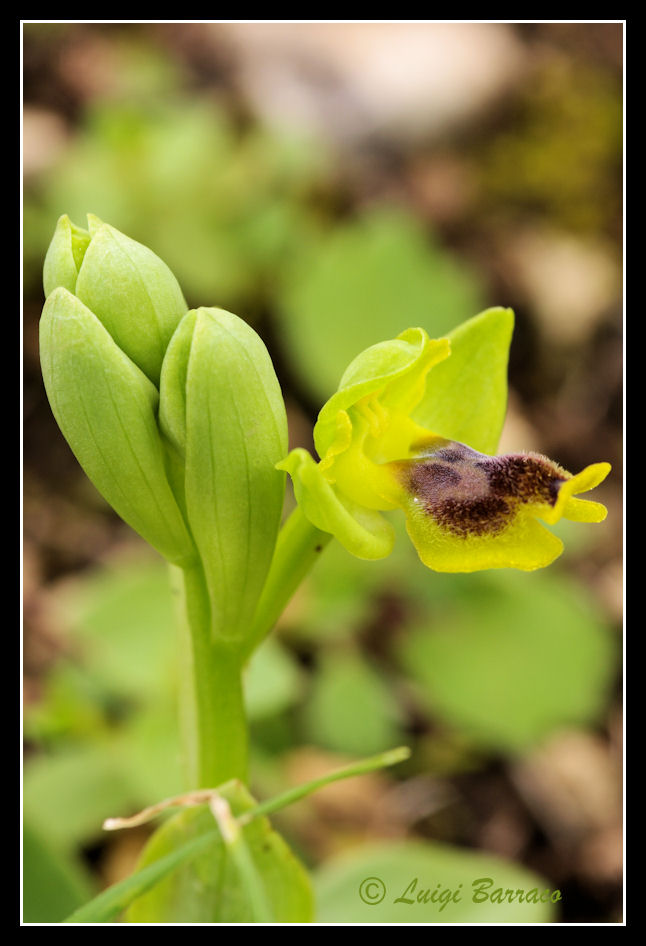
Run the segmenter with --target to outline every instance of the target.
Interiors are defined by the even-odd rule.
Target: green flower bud
[[[169,344],[163,364],[160,385],[161,392],[160,415],[160,426],[170,444],[179,457],[184,461],[186,453],[186,413],[187,377],[189,360],[197,316],[197,310],[190,310],[180,323]]]
[[[180,566],[195,558],[195,549],[166,476],[164,449],[156,421],[159,393],[153,384],[119,347],[95,315],[65,288],[59,287],[50,293],[44,307],[40,325],[40,353],[45,388],[58,425],[88,477],[121,517],[168,560]]]
[[[259,336],[240,318],[218,308],[200,308],[186,314],[167,349],[161,375],[159,425],[176,454],[184,460],[184,500],[188,523],[202,561],[213,607],[213,633],[229,639],[238,639],[250,622],[268,572],[279,526],[284,493],[284,475],[274,468],[287,449],[287,425],[283,400],[268,352]]]
[[[158,386],[162,361],[169,341],[187,309],[179,284],[166,264],[149,249],[90,214],[88,218],[89,232],[75,226],[65,217],[61,217],[45,261],[44,282],[46,295],[61,286],[74,293],[80,301],[92,311],[125,354]]]
[[[58,287],[62,287],[74,293],[79,272],[83,259],[91,238],[89,232],[73,224],[67,215],[63,215],[58,220],[55,232],[45,258],[43,276],[44,289],[46,297]]]

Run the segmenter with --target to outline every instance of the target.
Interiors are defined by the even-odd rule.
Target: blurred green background
[[[270,349],[288,406],[291,446],[311,447],[311,424],[349,361],[363,348],[418,324],[437,337],[487,306],[512,306],[518,317],[510,364],[510,406],[500,451],[540,450],[574,472],[589,462],[609,460],[614,473],[597,492],[610,511],[603,526],[558,526],[567,551],[550,570],[529,575],[506,571],[454,576],[428,572],[402,534],[392,557],[376,564],[354,560],[333,542],[251,665],[246,685],[253,740],[253,790],[259,798],[329,770],[340,761],[405,743],[413,749],[411,760],[392,772],[338,784],[276,817],[276,826],[315,873],[321,919],[348,922],[360,903],[345,895],[347,870],[367,873],[392,850],[402,876],[424,864],[440,878],[458,854],[466,876],[476,851],[501,857],[517,871],[531,869],[564,894],[554,918],[563,922],[618,922],[621,917],[621,738],[622,26],[614,23],[465,24],[312,23],[24,24],[24,473],[25,921],[58,921],[88,895],[130,872],[148,832],[102,837],[103,817],[126,814],[182,789],[176,729],[173,619],[165,568],[109,509],[83,475],[53,421],[40,378],[37,339],[43,257],[60,213],[83,227],[88,210],[154,249],[174,269],[190,305],[222,305],[252,323]]]

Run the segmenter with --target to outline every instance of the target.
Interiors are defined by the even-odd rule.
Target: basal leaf
[[[253,920],[253,904],[238,867],[219,836],[208,848],[190,863],[182,866],[134,903],[127,914],[127,921],[137,923],[243,923]],[[275,923],[310,922],[313,916],[313,899],[308,875],[282,838],[274,831],[266,818],[257,818],[243,829],[243,836],[266,899],[271,906]],[[208,808],[201,807],[182,812],[164,824],[155,834],[147,845],[139,865],[144,867],[205,832],[212,831],[216,821]],[[230,783],[221,790],[235,816],[253,807],[253,799],[239,783]]]

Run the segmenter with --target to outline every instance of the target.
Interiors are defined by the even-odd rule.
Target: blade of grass
[[[194,839],[172,853],[113,885],[79,908],[62,922],[67,923],[100,923],[109,922],[121,913],[138,897],[145,893],[181,864],[189,862],[221,835],[219,830],[215,829]]]
[[[410,749],[406,747],[399,747],[339,769],[289,790],[264,802],[258,804],[243,814],[237,819],[240,826],[244,826],[257,817],[272,813],[291,804],[336,781],[365,774],[376,770],[394,765],[410,757]]]
[[[228,802],[219,795],[214,795],[210,802],[210,808],[216,820],[224,843],[236,867],[240,879],[248,896],[251,909],[253,922],[264,923],[271,923],[276,920],[267,897],[266,891],[244,838],[243,833],[238,822],[232,813]]]

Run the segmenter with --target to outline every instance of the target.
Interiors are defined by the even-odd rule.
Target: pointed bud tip
[[[94,237],[100,228],[104,226],[108,226],[99,217],[92,213],[87,212],[88,230],[91,237]]]
[[[74,293],[81,264],[90,241],[90,234],[73,223],[67,214],[63,214],[58,219],[54,233],[48,248],[43,267],[43,286],[46,299],[56,288],[62,286]]]

